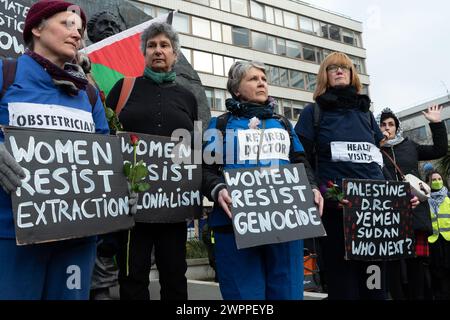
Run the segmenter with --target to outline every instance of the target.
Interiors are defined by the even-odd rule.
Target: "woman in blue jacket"
[[[208,222],[214,233],[216,266],[222,297],[227,300],[303,299],[303,241],[300,240],[260,246],[238,250],[236,244],[233,232],[230,208],[231,199],[225,184],[222,169],[262,167],[292,163],[304,163],[309,180],[312,186],[315,200],[321,213],[322,198],[316,186],[313,174],[305,157],[303,148],[288,121],[280,121],[280,116],[275,114],[276,102],[269,96],[264,64],[255,61],[247,62],[237,61],[229,69],[227,88],[233,98],[226,100],[228,120],[224,129],[225,135],[223,139],[212,139],[207,142],[205,150],[214,150],[223,157],[223,167],[218,161],[203,165],[203,190],[205,195],[215,203],[212,213],[210,213]],[[285,141],[292,139],[292,146],[288,146],[281,151],[256,154],[243,154],[238,135],[246,130],[263,128],[277,133],[273,136],[283,136]],[[212,118],[208,129],[217,129],[217,118]]]
[[[86,91],[88,82],[80,67],[73,63],[81,44],[86,25],[85,13],[79,7],[67,2],[57,0],[37,1],[29,10],[25,22],[23,36],[28,49],[18,60],[14,80],[0,99],[0,124],[14,126],[87,132],[109,133],[108,125],[105,117],[103,105],[97,94],[96,102],[92,105]],[[0,192],[0,299],[89,299],[90,280],[95,259],[96,244],[94,237],[23,246],[16,245],[10,193],[14,192],[21,184],[23,170],[5,148],[3,142],[4,136],[0,136],[0,185],[4,188]],[[0,72],[0,88],[6,81]],[[77,279],[71,282],[70,275],[74,275]],[[31,119],[41,119],[36,122]],[[90,124],[83,126],[79,123]],[[0,69],[4,67],[0,62]]]

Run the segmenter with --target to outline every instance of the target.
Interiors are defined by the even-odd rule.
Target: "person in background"
[[[141,38],[141,48],[145,58],[146,65],[143,76],[137,78],[128,100],[119,114],[119,119],[125,131],[171,137],[175,129],[185,129],[192,132],[194,128],[194,121],[198,121],[198,113],[196,100],[194,95],[183,87],[175,83],[176,73],[172,70],[180,51],[180,47],[178,35],[170,25],[166,23],[155,22],[143,31]],[[134,299],[141,300],[149,300],[149,276],[151,265],[151,252],[154,245],[155,259],[158,270],[161,289],[161,300],[187,300],[187,281],[185,274],[187,269],[186,254],[187,229],[185,218],[172,223],[136,223],[134,228],[123,234],[118,255],[120,294],[120,298],[124,300]],[[114,109],[117,105],[122,87],[123,78],[114,85],[107,98],[106,104]]]
[[[222,297],[226,300],[296,300],[303,299],[303,241],[299,240],[241,249],[237,248],[233,231],[230,208],[231,198],[224,182],[223,169],[262,167],[295,163],[304,163],[313,192],[313,196],[321,214],[323,199],[315,183],[315,178],[305,157],[303,148],[288,121],[289,127],[285,127],[279,116],[274,113],[277,107],[275,100],[269,96],[265,65],[256,61],[237,61],[230,68],[228,75],[227,88],[232,97],[225,102],[229,115],[223,139],[209,139],[205,144],[205,148],[223,153],[224,167],[216,161],[210,164],[203,162],[203,194],[214,202],[214,207],[208,218],[208,224],[213,229],[215,244],[214,249],[217,273]],[[254,154],[254,160],[244,159],[238,150],[244,148],[239,145],[238,135],[250,129],[270,130],[283,141],[289,141],[292,135],[292,144],[279,153],[265,154]],[[210,120],[209,129],[217,129],[217,117]],[[230,144],[235,145],[234,149],[228,148]]]
[[[379,116],[379,125],[381,130],[388,134],[388,139],[383,144],[381,149],[383,154],[384,164],[384,171],[387,179],[391,180],[402,181],[402,175],[412,174],[419,178],[419,161],[436,159],[446,155],[448,140],[445,125],[441,120],[441,112],[442,108],[436,105],[428,108],[423,114],[430,123],[433,145],[422,145],[404,137],[400,121],[391,109],[384,108]],[[391,297],[395,300],[416,300],[430,298],[430,285],[428,264],[429,260],[429,251],[427,238],[432,232],[428,201],[423,201],[413,211],[413,226],[415,238],[415,251],[416,257],[388,262],[388,284]],[[398,172],[394,163],[399,167],[402,173]]]
[[[19,126],[14,120],[18,111],[23,115],[35,116],[39,114],[52,114],[74,120],[82,119],[86,121],[95,123],[95,132],[105,134],[109,132],[103,106],[97,92],[96,103],[92,105],[87,93],[88,82],[81,68],[74,62],[86,28],[86,16],[81,8],[71,3],[57,0],[43,0],[33,4],[29,10],[24,24],[23,35],[27,48],[25,54],[18,58],[14,82],[0,99],[0,123],[4,125]],[[0,299],[47,299],[51,300],[62,299],[88,299],[92,272],[96,250],[96,237],[90,237],[39,244],[22,246],[16,246],[15,235],[10,193],[14,192],[21,184],[23,170],[5,148],[1,133],[0,152],[0,185],[4,188],[0,192]],[[68,277],[72,275],[69,271],[74,266],[79,267],[79,286],[73,288],[68,286]],[[34,128],[53,129],[52,125],[36,122]],[[72,131],[82,131],[63,123],[64,129]],[[0,88],[4,85],[0,72]],[[0,69],[4,66],[0,63]]]
[[[434,299],[439,300],[450,300],[450,199],[448,189],[440,173],[436,171],[431,171],[427,177],[427,181],[431,187],[431,196],[428,201],[429,203],[433,229],[433,234],[428,237],[428,241],[430,245],[430,266],[432,285],[432,291]]]

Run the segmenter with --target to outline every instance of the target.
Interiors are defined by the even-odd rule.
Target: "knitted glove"
[[[25,173],[22,168],[8,151],[5,146],[4,143],[0,143],[0,184],[3,189],[8,193],[15,192],[18,187],[21,186],[21,179],[25,178]]]

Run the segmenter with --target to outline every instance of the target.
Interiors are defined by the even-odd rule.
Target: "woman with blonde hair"
[[[329,181],[341,187],[343,178],[371,179],[384,180],[380,162],[382,158],[378,147],[384,137],[369,109],[371,101],[367,95],[360,94],[362,86],[355,68],[346,54],[338,52],[334,52],[327,56],[321,64],[317,78],[317,86],[313,97],[320,109],[320,114],[318,126],[314,125],[316,111],[314,104],[308,105],[303,111],[295,129],[305,150],[309,162],[315,166],[316,176],[322,191]],[[341,201],[326,199],[322,218],[328,236],[321,239],[324,263],[326,269],[325,274],[329,299],[385,299],[384,272],[382,263],[359,261],[345,260],[344,245],[343,214],[342,206],[346,204],[346,200]],[[370,151],[361,151],[361,160],[340,157],[342,149],[352,144],[371,146]],[[366,283],[370,275],[366,272],[370,265],[379,265],[381,272],[381,288],[369,290]],[[312,157],[314,149],[316,153],[316,160]]]

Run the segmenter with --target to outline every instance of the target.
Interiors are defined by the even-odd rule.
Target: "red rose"
[[[327,187],[330,188],[334,187],[334,182],[330,180],[327,182]]]
[[[138,136],[134,134],[130,134],[130,141],[132,145],[137,145],[138,141],[139,143],[139,138]]]

